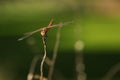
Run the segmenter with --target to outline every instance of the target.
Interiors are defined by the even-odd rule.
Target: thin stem
[[[33,76],[34,80],[37,80],[41,77],[38,77],[41,75],[36,74]],[[47,78],[43,77],[43,80],[49,80]]]
[[[35,68],[36,64],[39,59],[39,56],[37,54],[33,59],[31,65],[27,78],[27,80],[32,80],[34,75]]]
[[[52,80],[52,79],[54,68],[55,63],[58,51],[59,44],[60,40],[60,35],[62,24],[62,22],[60,26],[58,29],[56,37],[56,42],[54,48],[52,60],[52,65],[51,63],[48,75],[48,80]]]
[[[37,56],[34,56],[31,64],[27,78],[27,80],[32,80],[34,77],[35,68],[38,61],[38,60],[42,58],[43,57],[39,55],[35,55]],[[45,64],[51,65],[52,63],[50,59],[46,56],[45,62],[47,63]],[[39,78],[40,78],[40,77],[39,76]]]
[[[44,53],[43,58],[41,62],[40,69],[41,77],[40,75],[40,80],[43,80],[43,67],[45,60],[47,51],[46,53],[46,40],[45,36],[42,37],[44,48]]]
[[[102,79],[103,80],[112,80],[112,79],[117,73],[118,72],[120,71],[120,63],[118,63],[114,65],[107,73]]]

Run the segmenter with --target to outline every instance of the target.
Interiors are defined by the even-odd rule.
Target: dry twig
[[[41,75],[37,75],[37,74],[32,77],[36,80],[37,78],[37,80],[41,77],[38,77]],[[44,76],[42,80],[49,80],[46,78]]]
[[[40,76],[41,74],[40,79],[41,80],[43,80],[43,66],[46,56],[47,52],[46,47],[46,38],[44,36],[42,37],[44,48],[44,53],[43,58],[41,62],[40,69],[40,74],[41,72]]]
[[[39,56],[37,54],[33,59],[31,65],[28,76],[27,75],[27,80],[32,80],[33,78],[34,73],[37,62],[39,60]]]
[[[120,63],[118,63],[114,65],[103,78],[102,80],[112,80],[113,76],[118,72],[120,71]]]
[[[62,24],[62,22],[58,29],[56,37],[56,42],[54,48],[52,60],[52,64],[50,66],[48,76],[48,80],[52,80],[53,73],[56,59],[58,51],[59,44],[60,40],[60,35]]]
[[[27,80],[38,79],[38,74],[37,77],[34,76],[35,72],[34,74],[35,70],[35,68],[37,63],[39,60],[39,59],[43,58],[39,55],[38,55],[34,56],[34,57],[31,64],[27,78]],[[51,63],[52,63],[50,59],[46,56],[45,62],[49,65],[51,65]],[[39,78],[40,80],[40,77]]]

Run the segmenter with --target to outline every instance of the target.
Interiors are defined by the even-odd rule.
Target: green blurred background
[[[27,39],[19,42],[16,40],[21,37],[24,33],[35,30],[41,27],[48,25],[49,21],[54,18],[54,24],[58,24],[59,22],[63,22],[74,21],[74,23],[68,25],[63,27],[61,33],[61,37],[58,55],[57,57],[57,61],[55,67],[56,74],[57,74],[62,77],[61,80],[75,80],[76,75],[75,68],[75,51],[74,47],[75,43],[79,40],[83,41],[85,45],[85,47],[83,51],[85,68],[85,72],[87,75],[87,80],[101,80],[110,69],[113,66],[118,63],[120,63],[120,1],[118,0],[91,0],[93,1],[85,0],[32,0],[0,0],[0,80],[26,80],[26,79],[32,59],[37,53],[34,52],[29,44]],[[53,28],[55,29],[51,29],[48,33],[47,46],[47,52],[48,56],[51,56],[52,54],[53,49],[57,30],[57,28]],[[43,52],[43,47],[41,37],[38,32],[34,35],[33,36],[35,41],[36,47],[38,47],[41,53],[40,54]],[[118,79],[120,79],[120,72],[118,72],[114,78],[113,79],[113,80]],[[46,74],[47,76],[47,70],[45,70],[46,72],[45,76]]]

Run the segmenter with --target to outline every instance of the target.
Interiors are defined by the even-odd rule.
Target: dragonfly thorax
[[[46,28],[46,27],[42,29],[40,33],[41,33],[42,36],[46,36],[47,32],[49,28]]]

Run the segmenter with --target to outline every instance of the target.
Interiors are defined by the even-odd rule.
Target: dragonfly
[[[38,32],[40,32],[42,36],[45,36],[46,35],[48,30],[54,27],[62,26],[67,25],[71,23],[73,23],[73,21],[69,22],[62,23],[56,24],[53,25],[53,18],[48,25],[48,26],[41,28],[38,29],[24,34],[25,35],[17,40],[19,41],[24,40],[24,39],[29,37]]]

